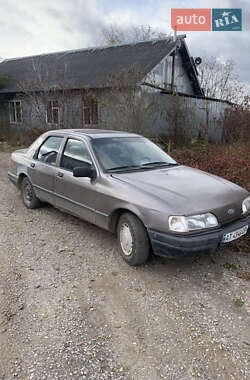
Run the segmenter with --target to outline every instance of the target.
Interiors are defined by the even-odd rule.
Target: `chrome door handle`
[[[58,172],[57,175],[58,177],[62,178],[64,174],[62,172]]]
[[[35,163],[31,163],[30,167],[31,166],[33,169],[35,167]]]

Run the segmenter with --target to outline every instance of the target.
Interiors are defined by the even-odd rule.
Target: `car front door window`
[[[92,166],[92,162],[91,157],[86,146],[84,142],[77,140],[72,139],[68,139],[63,154],[60,167],[71,171],[76,167],[88,167]]]

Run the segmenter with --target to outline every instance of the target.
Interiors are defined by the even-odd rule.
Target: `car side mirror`
[[[92,179],[96,178],[96,170],[90,167],[75,167],[73,170],[73,176],[76,177],[87,177]]]

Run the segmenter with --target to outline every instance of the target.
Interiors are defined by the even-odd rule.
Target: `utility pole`
[[[176,47],[172,54],[172,69],[171,86],[171,91],[172,93],[174,88],[174,84],[175,68],[175,63]],[[177,32],[175,28],[174,30],[174,35],[173,40],[175,44],[177,40]]]

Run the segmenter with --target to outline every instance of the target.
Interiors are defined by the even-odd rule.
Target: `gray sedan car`
[[[39,207],[42,202],[47,202],[60,209],[117,234],[119,250],[124,260],[131,265],[138,265],[146,262],[151,251],[158,255],[175,258],[181,256],[215,252],[218,247],[249,233],[250,217],[250,195],[246,190],[219,177],[179,164],[151,141],[139,135],[115,131],[78,129],[80,130],[57,130],[42,134],[28,149],[18,150],[12,153],[10,169],[8,177],[21,191],[25,206],[32,209]]]

